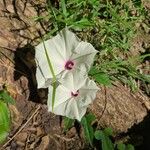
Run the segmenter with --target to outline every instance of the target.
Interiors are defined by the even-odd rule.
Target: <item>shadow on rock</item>
[[[22,76],[25,76],[28,80],[28,85],[30,93],[29,100],[34,101],[32,102],[42,103],[46,103],[47,99],[47,94],[48,90],[46,89],[42,89],[38,90],[37,87],[37,83],[35,75],[36,71],[35,54],[35,50],[33,46],[29,44],[27,44],[27,45],[21,48],[18,48],[15,52],[14,60],[15,62],[15,66],[14,79],[17,80]]]
[[[129,143],[133,143],[134,146],[135,144],[135,150],[146,150],[150,149],[150,133],[149,135],[150,127],[150,114],[146,116],[142,122],[137,125],[134,125],[131,129],[130,128],[128,133],[131,139],[130,139]]]

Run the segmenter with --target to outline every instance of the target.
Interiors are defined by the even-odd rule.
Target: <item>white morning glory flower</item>
[[[96,92],[97,92],[99,88],[96,85],[94,81],[90,80],[87,76],[81,75],[82,74],[78,71],[75,71],[73,75],[71,72],[64,76],[65,77],[61,80],[62,84],[58,85],[57,89],[56,90],[55,101],[53,109],[53,112],[52,109],[52,88],[54,87],[50,86],[49,88],[48,101],[48,110],[58,115],[60,115],[68,117],[72,119],[76,119],[80,121],[86,112],[88,105],[94,100],[96,96]]]
[[[64,73],[69,72],[74,72],[74,70],[82,70],[83,74],[88,72],[93,62],[94,57],[97,52],[91,44],[86,42],[80,41],[76,35],[70,31],[66,28],[61,31],[54,37],[44,42],[46,48],[53,67],[54,72],[58,80]],[[35,49],[35,57],[37,65],[36,76],[37,81],[38,85],[38,88],[45,88],[49,86],[51,84],[52,74],[50,71],[49,67],[45,53],[44,44],[40,43]]]

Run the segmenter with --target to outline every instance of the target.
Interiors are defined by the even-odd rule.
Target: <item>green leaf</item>
[[[63,13],[66,18],[68,14],[67,11],[65,1],[66,0],[61,0],[61,5],[63,12]]]
[[[98,140],[102,140],[102,134],[103,134],[101,130],[96,130],[94,134],[95,138]]]
[[[83,126],[85,138],[90,145],[93,146],[94,132],[94,130],[91,124],[95,119],[95,116],[93,114],[89,114],[85,116],[84,116],[81,121],[82,126]]]
[[[6,90],[1,90],[0,93],[0,99],[4,101],[6,103],[14,104],[15,102],[15,101],[9,94]]]
[[[113,135],[113,131],[112,128],[106,128],[105,127],[104,132],[107,136],[112,136]]]
[[[2,143],[5,139],[8,134],[8,132],[10,128],[10,113],[6,103],[5,103],[0,100],[0,143]]]
[[[67,117],[65,117],[64,120],[64,132],[65,132],[73,126],[75,121],[74,119],[71,119]]]
[[[126,146],[126,150],[135,150],[133,145],[129,144]]]
[[[89,76],[90,75],[98,74],[100,72],[97,68],[93,66],[90,70],[89,72]]]
[[[85,29],[83,28],[92,26],[92,24],[88,19],[84,18],[79,21],[74,22],[73,25],[73,26],[77,27],[81,29]]]
[[[134,150],[134,146],[130,144],[124,145],[126,144],[120,143],[117,144],[117,149],[120,150]]]
[[[106,133],[100,130],[95,131],[95,134],[94,135],[97,140],[101,140],[102,144],[102,150],[114,150],[114,146],[111,140],[107,134],[104,134]]]
[[[6,132],[0,131],[0,144],[4,142],[5,138],[8,136],[8,132]]]
[[[88,121],[89,124],[91,124],[96,118],[94,114],[90,113],[85,116],[87,121]]]
[[[126,150],[126,145],[122,143],[118,143],[117,145],[117,149],[120,150]]]
[[[100,84],[107,85],[105,86],[111,85],[111,80],[110,80],[108,75],[105,73],[99,71],[96,67],[92,67],[90,71],[89,70],[89,75],[91,75],[96,81],[97,82]]]
[[[107,86],[111,84],[111,82],[107,74],[103,73],[99,73],[99,74],[93,76],[96,81],[100,84],[106,85]]]

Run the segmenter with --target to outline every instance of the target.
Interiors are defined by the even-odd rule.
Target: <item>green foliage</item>
[[[92,126],[92,122],[96,119],[94,115],[92,114],[87,114],[89,115],[85,115],[82,119],[81,121],[81,125],[83,126],[85,138],[90,145],[93,146],[94,132],[94,130]]]
[[[145,58],[149,57],[148,53],[147,55],[144,55],[135,57],[131,57],[126,60],[124,60],[120,58],[119,57],[111,60],[109,59],[104,60],[103,58],[100,58],[101,61],[98,63],[100,64],[90,70],[89,74],[94,77],[96,76],[100,76],[97,74],[102,73],[106,74],[110,80],[119,80],[124,83],[130,86],[133,92],[134,91],[137,89],[136,80],[141,80],[144,84],[145,82],[150,83],[150,76],[140,73],[138,69],[137,70],[137,65],[141,63]],[[100,82],[98,82],[102,84],[104,83]],[[101,80],[105,81],[104,79]]]
[[[50,28],[47,30],[51,31],[45,36],[47,39],[47,36],[56,34],[56,32],[67,26],[69,28],[71,28],[80,31],[83,29],[88,28],[94,26],[93,20],[90,19],[91,15],[93,15],[89,8],[87,7],[91,6],[94,10],[95,4],[87,1],[83,2],[85,1],[73,0],[75,1],[70,0],[64,1],[66,0],[61,0],[59,3],[59,7],[57,8],[52,5],[50,0],[48,0],[47,7],[47,12],[48,12],[47,16],[36,16],[35,15],[34,20],[40,22],[45,21],[49,21],[47,22],[51,23]],[[93,6],[91,5],[94,4]],[[88,14],[89,13],[91,14]]]
[[[0,93],[0,100],[4,101],[6,103],[14,104],[16,102],[14,100],[9,94],[6,90],[1,90]]]
[[[122,143],[118,143],[117,145],[117,149],[120,150],[134,150],[134,149],[133,145],[129,144],[126,145]]]
[[[64,120],[64,132],[68,131],[74,124],[75,120],[73,119],[69,119],[71,118],[64,117],[63,122]]]
[[[114,144],[111,139],[110,137],[113,135],[113,132],[111,128],[106,128],[103,130],[96,130],[94,134],[94,135],[96,139],[101,141],[102,145],[101,143],[102,147],[102,150],[115,150],[113,149],[122,150],[134,150],[134,146],[130,144],[126,144],[122,143]]]
[[[113,49],[119,48],[124,50],[128,50],[129,48],[129,42],[128,42],[133,35],[135,31],[134,25],[139,18],[140,20],[139,16],[134,16],[130,13],[132,9],[133,8],[138,11],[141,6],[137,7],[130,7],[135,4],[128,0],[124,3],[120,0],[117,2],[112,3],[111,1],[95,0],[88,0],[84,1],[76,0],[70,0],[64,1],[66,0],[61,0],[59,3],[59,7],[57,8],[52,5],[50,1],[51,0],[48,0],[47,8],[48,14],[47,16],[39,16],[35,17],[35,21],[40,21],[47,20],[52,23],[51,25],[51,29],[49,30],[54,30],[54,32],[58,31],[66,26],[75,30],[81,31],[82,29],[87,30],[89,34],[94,27],[97,31],[96,36],[98,35],[98,39],[95,41],[99,40],[98,45],[104,50],[112,52]]]
[[[117,149],[120,150],[126,150],[126,145],[122,143],[120,143],[117,145]]]
[[[9,109],[7,104],[13,104],[15,103],[14,99],[10,96],[6,89],[2,90],[0,92],[0,143],[2,143],[5,139],[8,134],[10,127],[10,114]]]
[[[95,135],[94,133],[96,139],[99,140],[101,140],[102,144],[102,150],[114,150],[114,146],[110,138],[108,137],[112,135],[112,129],[108,128],[107,128],[105,129],[103,130],[105,131],[99,130],[95,131]]]
[[[108,75],[109,74],[103,73],[105,72],[100,72],[96,67],[92,67],[90,71],[89,70],[89,75],[93,77],[95,80],[96,81],[100,84],[102,84],[106,86],[111,85],[111,81]]]
[[[130,144],[127,144],[126,146],[126,150],[134,150],[134,146]]]
[[[135,58],[129,55],[128,55],[130,48],[132,39],[136,34],[138,30],[137,29],[136,24],[142,22],[143,19],[147,17],[147,13],[142,4],[141,0],[126,0],[124,1],[120,0],[116,1],[92,0],[85,0],[87,1],[79,0],[62,0],[58,2],[58,6],[52,5],[50,0],[48,0],[47,7],[48,16],[39,16],[35,17],[35,21],[48,21],[49,25],[49,31],[45,37],[46,38],[51,35],[55,35],[57,31],[60,30],[66,26],[77,32],[81,37],[82,39],[87,40],[93,44],[99,51],[94,67],[96,74],[95,72],[93,76],[93,67],[89,74],[100,84],[108,86],[111,85],[111,80],[119,80],[124,83],[130,86],[133,91],[137,90],[137,86],[136,81],[139,80],[144,84],[150,81],[149,76],[139,73],[138,66],[144,59],[139,58]],[[134,59],[139,59],[136,63],[131,60],[136,60]],[[135,14],[131,12],[137,12]]]
[[[113,130],[110,128],[106,128],[103,130],[98,130],[94,127],[93,127],[92,123],[96,120],[96,118],[93,114],[89,113],[82,118],[81,122],[79,122],[82,127],[83,127],[84,135],[86,141],[91,147],[95,147],[95,143],[93,142],[97,141],[96,143],[98,144],[99,142],[99,147],[103,148],[101,149],[104,150],[134,150],[134,146],[130,144],[118,143],[116,144],[112,142]],[[67,132],[74,124],[75,120],[64,117],[64,131]]]
[[[1,100],[0,101],[0,143],[2,143],[8,134],[8,132],[10,128],[10,114],[7,104],[5,103]]]

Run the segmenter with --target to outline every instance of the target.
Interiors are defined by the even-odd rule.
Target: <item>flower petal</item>
[[[72,98],[62,103],[56,107],[54,107],[54,111],[53,111],[55,114],[64,116],[68,117],[72,119],[76,119],[80,121],[82,117],[83,117],[86,112],[87,106],[85,107],[80,108],[78,105],[78,104],[74,98]]]
[[[87,108],[87,106],[83,107],[80,107],[79,102],[78,104],[77,99],[73,99],[69,101],[68,104],[66,111],[66,116],[70,118],[79,120],[80,121],[82,117],[83,117],[86,112]]]
[[[38,90],[40,88],[44,88],[45,86],[46,79],[40,67],[41,66],[37,66],[36,72],[37,86]]]
[[[41,78],[45,78],[47,80],[51,79],[53,77],[51,72],[49,66],[46,56],[44,46],[42,42],[41,44],[39,44],[36,48],[36,52],[35,56],[37,64],[37,69],[36,76],[38,84],[38,88],[44,87],[43,86],[44,82],[43,84],[44,79]],[[55,75],[59,74],[64,68],[64,64],[65,62],[63,58],[58,52],[56,49],[57,49],[55,45],[53,44],[52,40],[49,40],[45,42],[44,43],[51,61],[52,65]],[[41,80],[43,81],[40,81]]]
[[[69,60],[70,56],[71,56],[72,52],[77,46],[80,43],[78,38],[75,35],[75,34],[70,31],[66,28],[65,28],[56,35],[56,36],[49,40],[45,41],[44,40],[45,46],[51,61],[55,75],[57,75],[62,72],[65,68],[64,67],[67,60]],[[52,78],[52,74],[49,68],[45,52],[44,45],[43,43],[40,43],[35,49],[36,51],[35,56],[37,64],[37,75],[36,76],[38,84],[38,88],[48,87],[46,86],[48,85],[44,85],[44,79],[49,80]],[[42,68],[38,68],[39,66]]]
[[[81,70],[83,71],[84,68],[84,72],[87,71],[85,72],[89,71],[92,64],[95,56],[98,51],[96,50],[95,49],[90,43],[85,42],[81,41],[83,42],[80,42],[78,46],[76,48],[73,55],[72,54],[71,61],[72,59],[75,63],[75,66]]]
[[[61,84],[68,89],[73,92],[75,92],[81,88],[85,83],[87,76],[86,74],[82,73],[82,71],[74,69],[73,71],[65,71],[63,72],[61,77],[59,78],[61,79],[58,79]]]
[[[54,108],[55,110],[55,107],[59,107],[58,106],[71,98],[71,92],[63,86],[61,85],[59,85],[56,89],[56,93],[55,97]],[[52,101],[53,87],[51,86],[49,86],[48,91],[49,91],[48,96],[48,101],[47,106],[48,104],[48,110],[51,111],[52,111]]]
[[[93,81],[88,78],[87,77],[85,84],[81,87],[79,91],[80,95],[81,99],[80,97],[81,100],[77,102],[81,103],[81,107],[84,106],[88,105],[93,101],[95,100],[96,96],[96,94],[99,89],[94,81]]]
[[[65,45],[66,52],[65,55],[66,53],[66,58],[71,58],[69,57],[73,54],[72,53],[78,45],[80,43],[80,39],[72,32],[70,31],[66,28],[64,28],[61,32],[60,30],[60,35],[62,39],[63,37],[63,41]]]
[[[83,116],[86,112],[86,110],[89,104],[95,99],[97,90],[99,89],[96,85],[94,81],[91,80],[84,75],[82,75],[80,71],[75,71],[74,73],[70,72],[66,72],[66,73],[61,80],[62,85],[59,85],[56,90],[56,94],[54,108],[53,112],[58,115],[66,116],[73,119],[77,119],[80,121]],[[49,111],[52,111],[52,99],[51,101],[52,93],[52,86],[49,87],[48,103],[48,107]],[[73,97],[70,93],[79,90],[79,94],[77,97]]]
[[[52,112],[52,106],[49,107],[48,105],[48,111],[50,111],[55,114],[58,115],[66,116],[66,111],[67,105],[69,100],[68,100],[64,102],[59,105],[58,105],[55,107],[54,108]]]
[[[48,55],[50,59],[53,66],[53,67],[55,74],[57,74],[61,72],[64,68],[64,64],[62,64],[66,62],[65,61],[62,55],[61,56],[61,52],[60,49],[56,48],[58,47],[56,46],[58,43],[55,45],[53,42],[53,40],[49,40],[44,42],[45,44],[46,49],[48,53]],[[40,65],[40,66],[44,67],[44,65],[46,65],[45,68],[49,69],[47,68],[49,67],[48,64],[46,56],[44,46],[42,42],[41,44],[39,44],[36,48],[36,56],[35,56],[38,61]],[[48,70],[47,71],[48,73]]]

